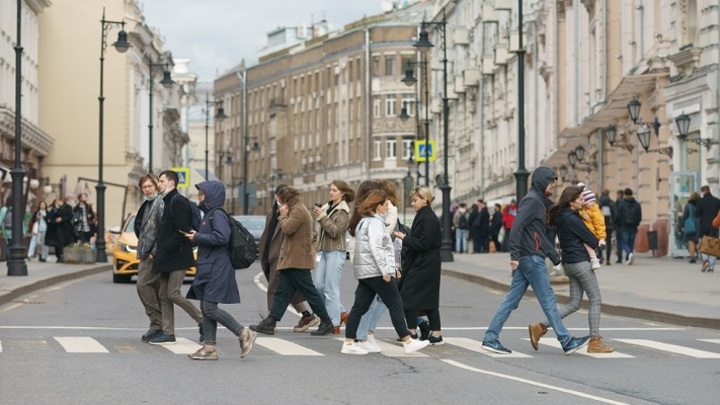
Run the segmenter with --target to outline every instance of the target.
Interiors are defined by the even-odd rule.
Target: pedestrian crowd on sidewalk
[[[50,248],[53,248],[57,263],[64,263],[64,250],[67,246],[75,244],[92,246],[97,233],[96,216],[86,193],[80,193],[77,197],[75,205],[71,207],[69,199],[61,197],[54,199],[49,208],[44,200],[39,201],[34,212],[23,219],[22,234],[29,239],[26,255],[27,260],[38,258],[40,262],[47,262]],[[7,196],[5,203],[0,209],[0,228],[5,244],[5,253],[12,244],[12,196]]]
[[[488,253],[507,252],[510,231],[517,213],[517,205],[514,199],[508,204],[503,207],[500,203],[495,203],[490,211],[486,202],[482,199],[479,199],[469,207],[466,203],[462,202],[451,207],[452,223],[451,229],[453,252],[458,253]]]

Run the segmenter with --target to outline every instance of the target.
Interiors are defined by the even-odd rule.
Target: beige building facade
[[[108,228],[120,225],[125,217],[139,207],[142,197],[137,187],[138,179],[148,171],[150,145],[149,128],[151,114],[153,119],[153,170],[157,172],[177,160],[178,153],[170,154],[167,146],[188,141],[182,126],[183,97],[186,86],[176,85],[166,90],[160,83],[164,67],[155,67],[153,79],[149,77],[151,63],[166,64],[171,71],[173,67],[172,55],[164,51],[162,40],[145,22],[139,1],[133,0],[115,0],[96,7],[70,0],[58,0],[40,17],[39,26],[42,39],[39,52],[43,65],[39,72],[40,96],[40,126],[51,129],[55,139],[55,149],[44,161],[45,174],[54,188],[53,196],[61,195],[74,198],[78,192],[87,192],[93,204],[96,198],[95,185],[99,176],[99,143],[100,45],[103,33],[99,21],[104,11],[106,20],[124,22],[131,48],[125,53],[119,53],[112,46],[121,27],[108,24],[107,45],[104,54],[104,84],[103,179],[107,186],[105,194],[105,223]],[[153,108],[150,112],[150,80],[154,80],[153,91]]]

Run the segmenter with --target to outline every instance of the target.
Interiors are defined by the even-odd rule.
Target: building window
[[[390,76],[394,74],[395,56],[393,55],[385,55],[385,75]]]
[[[395,107],[396,102],[395,95],[393,94],[389,94],[387,95],[386,96],[386,101],[385,105],[386,109],[385,113],[386,117],[392,117],[396,116]]]
[[[404,138],[402,141],[402,159],[406,161],[410,159],[411,155],[412,157],[414,153],[414,140],[411,138]]]
[[[374,96],[373,109],[375,118],[379,118],[381,115],[381,100],[380,96]]]
[[[375,140],[374,143],[374,155],[373,160],[381,160],[381,141],[377,140]]]
[[[380,76],[380,57],[378,56],[373,56],[372,61],[372,73],[374,77],[376,77]]]
[[[415,95],[413,94],[403,94],[402,97],[402,108],[405,108],[409,116],[415,116]]]
[[[397,144],[395,139],[394,138],[390,138],[386,140],[386,159],[396,159],[397,155],[396,150],[396,146]]]

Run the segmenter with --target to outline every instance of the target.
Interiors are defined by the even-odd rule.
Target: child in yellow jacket
[[[581,182],[577,186],[585,189],[582,194],[584,201],[583,209],[578,212],[587,228],[599,239],[599,245],[602,249],[606,244],[606,232],[605,219],[597,203],[595,194]],[[591,266],[592,270],[598,270],[601,266],[600,261],[597,256],[595,250],[585,244],[586,248],[591,260]]]

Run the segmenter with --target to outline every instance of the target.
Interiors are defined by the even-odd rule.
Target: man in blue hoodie
[[[589,336],[578,338],[571,336],[563,324],[556,306],[556,299],[548,277],[545,258],[549,257],[555,265],[560,263],[560,258],[552,242],[548,240],[546,228],[546,210],[545,203],[555,186],[557,175],[549,168],[540,166],[532,174],[532,188],[520,202],[510,236],[511,267],[513,271],[512,281],[507,295],[489,325],[482,344],[483,349],[500,354],[510,354],[511,350],[504,347],[499,341],[499,334],[512,311],[517,308],[528,287],[531,286],[565,353],[570,354],[588,344]]]

